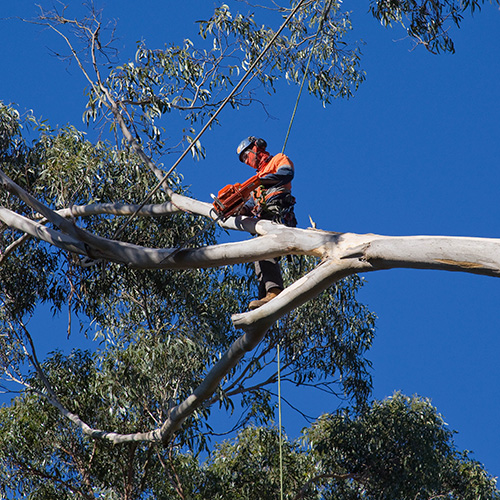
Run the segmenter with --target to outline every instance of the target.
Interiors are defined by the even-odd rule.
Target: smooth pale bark
[[[62,217],[69,218],[86,217],[96,215],[108,215],[125,216],[135,214],[141,217],[147,216],[154,217],[168,215],[182,211],[169,201],[162,204],[148,205],[141,207],[138,205],[132,205],[120,203],[110,203],[83,205],[75,205],[69,208],[55,211]]]
[[[74,238],[58,231],[46,227],[42,224],[33,221],[18,214],[0,206],[0,220],[13,229],[23,232],[28,235],[39,240],[44,241],[59,248],[75,253],[85,255],[86,253],[85,245],[81,242]]]
[[[91,428],[78,417],[65,409],[56,400],[52,403],[87,435],[107,439],[115,443],[135,441],[160,441],[167,442],[188,416],[210,398],[224,377],[234,368],[245,353],[253,350],[262,339],[270,326],[284,315],[313,298],[337,281],[352,274],[395,268],[431,269],[464,272],[496,277],[500,276],[500,239],[435,236],[409,236],[399,237],[370,234],[337,233],[312,229],[289,228],[281,225],[248,217],[234,217],[221,222],[214,213],[212,205],[172,193],[170,202],[160,205],[148,205],[141,208],[116,204],[76,207],[56,212],[43,205],[2,174],[1,183],[61,230],[59,231],[0,207],[0,220],[12,228],[65,250],[96,259],[103,259],[145,269],[177,269],[213,267],[253,261],[290,254],[317,256],[322,260],[317,267],[287,288],[277,297],[257,310],[233,315],[233,324],[244,332],[207,374],[204,380],[189,397],[171,410],[168,417],[161,427],[144,433],[122,434]],[[155,216],[175,212],[180,210],[212,218],[225,228],[242,231],[258,236],[245,241],[224,244],[195,249],[153,249],[92,235],[67,219],[96,214]]]

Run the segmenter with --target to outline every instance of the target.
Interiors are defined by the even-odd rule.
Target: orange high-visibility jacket
[[[291,192],[291,182],[294,176],[294,166],[292,162],[286,155],[280,153],[270,158],[268,162],[263,165],[258,169],[258,173],[261,177],[261,183],[265,191],[265,201],[267,202],[273,198]],[[259,187],[251,194],[255,205],[259,205],[259,199],[262,199],[262,187]]]

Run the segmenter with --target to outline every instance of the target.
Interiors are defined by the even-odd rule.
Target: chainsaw
[[[218,215],[224,218],[227,218],[238,213],[248,199],[252,191],[253,191],[261,184],[260,175],[255,175],[243,183],[230,184],[221,189],[216,196],[212,194],[210,195],[213,199],[213,205]]]

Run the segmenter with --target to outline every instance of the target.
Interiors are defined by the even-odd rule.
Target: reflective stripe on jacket
[[[294,176],[294,167],[293,162],[285,155],[280,153],[270,158],[268,162],[261,166],[258,170],[258,174],[261,175],[261,182],[262,186],[257,188],[252,195],[256,204],[260,204],[258,200],[262,198],[262,187],[265,190],[265,200],[267,201],[276,196],[291,192],[291,182]]]

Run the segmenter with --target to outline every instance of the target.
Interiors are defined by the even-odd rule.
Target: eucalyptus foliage
[[[308,387],[331,411],[305,430],[303,442],[283,442],[285,498],[366,499],[497,499],[496,483],[466,454],[458,453],[441,418],[427,401],[398,395],[387,401],[370,404],[371,379],[366,355],[374,335],[374,315],[355,299],[362,280],[356,276],[343,280],[278,322],[254,351],[229,372],[211,398],[203,402],[167,443],[130,442],[118,445],[85,436],[67,416],[76,415],[92,428],[131,434],[159,427],[173,408],[187,399],[239,335],[230,322],[230,314],[244,309],[255,287],[252,269],[245,266],[179,271],[141,270],[109,262],[90,262],[3,225],[0,234],[0,355],[3,383],[18,383],[22,389],[9,406],[0,407],[0,494],[16,498],[49,499],[276,498],[279,483],[278,438],[273,392],[277,378],[275,359],[278,343],[283,354],[283,382]],[[89,43],[80,51],[69,48],[89,82],[84,120],[88,124],[108,118],[112,135],[102,130],[102,140],[92,142],[72,125],[56,129],[30,115],[23,116],[12,106],[0,103],[0,170],[53,211],[97,204],[138,205],[156,185],[160,162],[183,141],[192,142],[199,126],[211,119],[230,89],[262,52],[290,10],[290,5],[248,6],[244,1],[217,5],[211,18],[199,22],[199,38],[157,49],[139,43],[134,61],[119,61],[110,56],[112,41],[101,39],[101,15],[95,11],[82,21],[66,17],[66,10],[42,11],[36,22]],[[351,20],[341,1],[307,1],[262,59],[251,86],[234,95],[229,104],[235,109],[256,102],[257,92],[274,92],[281,83],[301,83],[311,54],[306,88],[326,105],[335,97],[350,97],[363,80],[359,48],[350,38]],[[109,212],[78,219],[78,226],[95,235],[154,248],[198,247],[217,243],[217,227],[188,212],[125,221]],[[399,2],[385,1],[371,2],[372,13],[385,24],[411,18],[410,35],[431,50],[454,50],[444,25],[448,18],[458,25],[466,9],[475,10],[481,2]],[[68,337],[89,336],[97,340],[94,352],[53,353],[39,361],[29,326],[40,306],[69,314]],[[238,437],[212,448],[212,412],[239,416]],[[285,280],[290,284],[318,264],[313,258],[281,259]],[[1,206],[27,218],[45,223],[34,210],[4,189],[0,193]],[[167,189],[186,194],[180,175],[169,175]],[[149,199],[152,204],[164,203],[165,195],[159,190]],[[205,153],[200,142],[192,150],[197,158]],[[165,134],[167,118],[178,128]]]
[[[416,43],[424,45],[428,50],[434,53],[455,51],[453,39],[449,28],[460,26],[466,12],[473,14],[481,9],[486,0],[442,0],[438,1],[420,0],[371,0],[370,5],[371,12],[384,26],[390,26],[394,23],[400,24],[406,29],[408,34]],[[490,3],[499,4],[498,0],[490,0]]]
[[[496,499],[500,497],[495,479],[488,475],[479,463],[470,458],[467,453],[458,452],[453,441],[453,433],[429,401],[418,397],[410,398],[396,392],[393,397],[373,403],[360,414],[345,410],[320,417],[311,427],[304,429],[302,441],[285,440],[282,450],[284,482],[284,499],[372,500],[428,500],[442,498],[451,500]],[[280,487],[279,435],[276,429],[247,428],[234,439],[218,446],[207,463],[208,489],[202,498],[224,499],[237,498],[251,500],[276,498]]]
[[[73,319],[70,335],[93,335],[101,346],[93,353],[52,354],[40,367],[59,403],[92,427],[131,433],[156,427],[163,421],[171,408],[188,397],[202,381],[205,373],[237,336],[229,318],[232,312],[245,308],[254,286],[253,270],[242,267],[210,270],[162,271],[137,270],[110,263],[86,267],[72,255],[29,238],[4,256],[0,275],[2,363],[5,381],[17,381],[25,386],[24,394],[3,409],[5,418],[0,425],[0,435],[7,440],[4,449],[10,450],[25,432],[26,450],[21,446],[3,456],[2,486],[38,498],[64,498],[71,495],[140,498],[126,489],[141,488],[141,466],[149,472],[154,454],[157,469],[187,458],[177,457],[179,450],[209,450],[211,431],[209,416],[218,401],[222,411],[241,413],[240,427],[248,423],[266,423],[275,419],[275,408],[268,387],[276,382],[276,369],[263,375],[262,368],[274,364],[276,343],[284,339],[284,378],[296,384],[321,384],[332,395],[363,404],[369,395],[371,381],[364,355],[372,340],[374,316],[354,299],[361,280],[347,280],[276,327],[253,355],[230,374],[211,400],[199,409],[164,450],[157,445],[114,446],[84,438],[52,404],[51,396],[34,371],[26,375],[26,362],[38,367],[29,330],[31,318],[44,303],[58,313],[65,308]],[[127,147],[122,149],[102,142],[93,145],[73,127],[54,130],[30,117],[24,121],[13,108],[3,105],[0,109],[3,118],[2,137],[7,143],[1,169],[55,210],[76,204],[117,202],[135,203],[153,181]],[[146,220],[138,217],[121,237],[150,247],[174,247],[180,244],[201,245],[216,241],[215,229],[194,217],[183,213]],[[117,217],[102,215],[83,220],[84,227],[95,234],[111,237],[123,222]],[[314,264],[306,260],[293,266],[284,262],[285,276],[291,281]],[[2,205],[37,217],[16,198],[3,191]],[[21,235],[5,227],[2,236],[5,250],[18,242]],[[29,125],[37,138],[29,145],[20,131]],[[170,186],[182,191],[179,177],[171,176]],[[36,446],[27,446],[34,435],[39,434]],[[117,463],[116,470],[107,470],[105,463]],[[123,489],[110,486],[124,483]]]
[[[109,91],[115,101],[128,109],[127,122],[145,135],[157,149],[165,147],[164,130],[159,124],[166,113],[178,112],[191,125],[183,129],[183,139],[192,142],[196,123],[210,118],[239,79],[263,51],[277,32],[267,20],[269,7],[254,7],[250,10],[233,11],[228,4],[220,4],[210,19],[198,21],[200,38],[195,41],[186,38],[181,45],[168,45],[160,49],[149,49],[144,42],[139,42],[134,61],[124,63],[111,70],[101,86],[89,87],[89,100],[84,116],[87,122],[99,119],[106,110],[103,104],[103,92]],[[336,97],[350,97],[364,79],[364,74],[359,68],[360,54],[358,46],[346,37],[352,28],[348,12],[341,11],[341,2],[308,1],[287,27],[288,31],[279,35],[266,53],[263,63],[254,74],[249,92],[238,92],[229,103],[234,108],[249,105],[255,100],[256,89],[274,92],[277,84],[284,80],[297,84],[307,75],[308,90],[326,104]],[[289,9],[281,6],[276,20],[279,25],[288,14]],[[192,151],[195,156],[204,155],[201,145],[197,143]],[[313,60],[306,75],[306,63],[311,53]]]
[[[11,406],[0,409],[0,492],[13,498],[54,499],[126,498],[157,499],[271,500],[279,498],[283,476],[283,498],[290,500],[306,499],[357,500],[428,500],[440,498],[451,500],[497,500],[500,496],[495,480],[466,452],[459,452],[453,441],[453,433],[429,401],[418,397],[409,398],[398,393],[383,401],[375,401],[361,413],[344,410],[320,418],[305,430],[301,439],[291,440],[271,426],[248,426],[232,439],[218,444],[204,461],[178,447],[169,450],[155,445],[130,444],[113,448],[100,441],[83,440],[51,406],[26,393]],[[47,367],[52,374],[61,377],[61,395],[65,398],[77,398],[80,411],[92,418],[106,419],[110,425],[123,417],[112,412],[93,388],[100,383],[88,354],[76,353],[67,359],[55,354]]]

